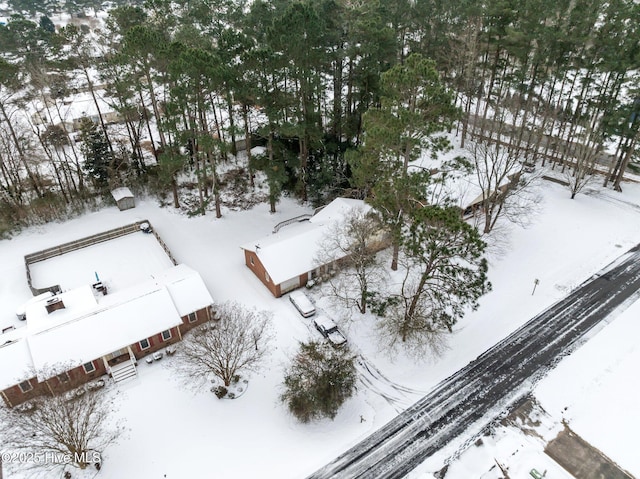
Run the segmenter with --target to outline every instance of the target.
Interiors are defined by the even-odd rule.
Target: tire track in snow
[[[437,385],[430,393],[381,428],[309,477],[314,479],[347,478],[386,479],[403,477],[435,452],[455,440],[464,444],[493,418],[517,399],[531,390],[534,384],[565,355],[583,342],[586,334],[601,323],[615,309],[627,306],[640,295],[640,254],[638,245],[578,287],[566,297],[541,313],[466,366]],[[471,429],[477,432],[466,434]]]
[[[417,401],[424,396],[425,392],[412,389],[401,385],[390,380],[385,376],[370,362],[362,355],[362,354],[358,354],[356,358],[356,368],[359,374],[359,379],[362,385],[369,391],[383,398],[399,413],[405,410]]]

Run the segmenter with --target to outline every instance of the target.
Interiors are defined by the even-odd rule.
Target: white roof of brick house
[[[283,228],[276,233],[251,243],[245,244],[241,248],[256,253],[262,264],[265,268],[274,284],[278,284],[310,271],[319,266],[316,259],[321,243],[334,225],[345,218],[353,209],[364,209],[369,210],[371,207],[361,200],[337,198],[319,211],[307,221],[290,225]]]
[[[161,287],[129,301],[100,310],[94,311],[55,327],[50,328],[27,337],[34,366],[37,372],[47,371],[60,366],[67,370],[98,358],[160,332],[179,325],[182,321],[166,288]],[[55,316],[59,311],[54,311],[50,316]]]
[[[180,316],[185,316],[190,313],[204,308],[212,304],[213,300],[200,275],[195,271],[184,265],[177,265],[176,267],[168,269],[155,276],[155,280],[160,284],[165,285]]]
[[[0,390],[6,389],[34,376],[32,368],[32,363],[28,344],[24,338],[19,338],[0,345]],[[3,334],[0,339],[5,340]]]
[[[63,302],[65,307],[48,313],[46,309],[46,301],[30,305],[27,309],[27,326],[2,335],[15,341],[0,348],[0,390],[17,384],[16,377],[27,371],[48,371],[64,366],[66,370],[85,363],[181,324],[181,317],[210,305],[213,301],[200,275],[186,265],[178,265],[158,274],[139,284],[103,296],[87,285],[64,292],[56,296]]]
[[[49,314],[46,309],[48,302],[47,300],[27,305],[25,309],[27,320],[27,329],[29,335],[37,334],[38,332],[62,325],[77,318],[94,311],[98,308],[98,303],[90,285],[86,285],[62,293],[54,297],[62,301],[65,307]]]

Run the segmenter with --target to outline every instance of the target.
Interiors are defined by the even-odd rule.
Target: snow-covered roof
[[[483,191],[482,188],[476,185],[476,190],[480,192],[473,200],[466,205],[466,207],[470,207],[478,205],[486,201],[486,199],[494,194],[499,191],[503,190],[509,186],[514,180],[514,175],[508,175],[508,177],[503,179],[501,183],[494,190],[489,193],[488,191]]]
[[[31,369],[32,363],[28,344],[25,339],[16,339],[0,345],[0,363],[3,367],[0,367],[0,391],[13,386],[33,376]],[[5,340],[4,334],[0,339]]]
[[[68,369],[85,363],[181,324],[181,317],[208,306],[214,302],[199,274],[185,265],[178,265],[168,269],[140,283],[104,296],[88,284],[62,293],[52,298],[63,303],[65,307],[47,312],[47,300],[27,305],[27,327],[12,331],[0,337],[12,342],[0,348],[0,364],[14,366],[0,368],[0,390],[16,384],[16,372],[35,370],[40,372],[63,366]]]
[[[319,266],[316,262],[316,257],[322,242],[331,229],[333,225],[342,220],[354,209],[370,209],[369,205],[360,200],[344,198],[337,198],[320,210],[307,221],[288,226],[271,235],[254,242],[243,245],[241,248],[254,252],[258,257],[275,284],[279,284],[314,269]]]
[[[124,198],[133,198],[134,196],[128,187],[120,187],[111,191],[111,193],[115,201],[117,202]]]
[[[195,271],[185,265],[181,264],[164,271],[155,277],[156,281],[160,284],[165,285],[180,316],[184,316],[190,313],[204,308],[212,304],[213,300],[200,275]]]
[[[51,298],[53,296],[53,292],[49,291],[45,291],[45,292],[35,296],[17,308],[16,312],[16,316],[21,319],[24,319],[27,307],[32,304]]]
[[[98,88],[95,100],[89,91],[82,91],[73,94],[72,98],[61,101],[57,101],[58,108],[47,109],[41,101],[38,105],[38,114],[37,119],[42,118],[45,122],[55,124],[61,121],[70,122],[85,117],[92,118],[98,121],[98,110],[96,106],[96,100],[100,108],[100,112],[104,117],[114,114],[115,110],[104,98],[103,91]],[[50,114],[53,110],[56,114]],[[80,87],[84,90],[87,87]]]
[[[90,286],[87,285],[62,293],[51,299],[61,300],[65,307],[49,313],[46,308],[49,300],[41,301],[27,305],[26,310],[28,334],[35,334],[41,331],[56,327],[95,311],[98,304]]]
[[[254,155],[261,155],[265,153],[266,151],[266,147],[262,146],[256,146],[252,148],[251,149],[251,154]]]
[[[64,365],[66,370],[78,366],[163,331],[179,325],[182,321],[166,288],[160,288],[136,299],[103,310],[99,310],[79,318],[29,336],[27,339],[36,371],[45,371],[56,365]]]
[[[362,208],[361,209],[369,210],[371,207],[361,200],[346,198],[337,198],[317,212],[309,221],[309,223],[323,225],[331,221],[341,221],[354,209]]]

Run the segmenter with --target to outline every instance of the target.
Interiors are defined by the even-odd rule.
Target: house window
[[[149,348],[150,346],[149,340],[148,339],[144,339],[140,341],[138,343],[141,350],[144,350]]]
[[[250,256],[250,263],[253,267],[255,265],[253,256]]]
[[[195,312],[193,312],[188,314],[188,322],[191,323],[196,322],[198,318]]]
[[[96,369],[92,361],[83,364],[83,368],[86,374],[88,374],[94,372]]]
[[[172,338],[172,334],[170,330],[167,330],[162,332],[162,337],[163,341],[166,341]]]
[[[58,378],[61,383],[65,383],[69,381],[69,377],[67,373],[65,372],[62,373],[57,375]]]
[[[20,383],[19,382],[19,387],[22,393],[25,393],[33,389],[33,387],[30,382],[31,381],[27,380]]]
[[[270,278],[268,273],[265,270],[265,280],[268,282],[270,282]]]

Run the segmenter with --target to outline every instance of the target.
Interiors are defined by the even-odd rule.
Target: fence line
[[[167,255],[175,266],[177,263],[168,247],[153,228],[148,220],[142,220],[131,224],[116,228],[70,242],[29,254],[24,256],[25,266],[28,285],[34,296],[50,291],[56,294],[62,291],[59,285],[55,285],[43,288],[33,288],[31,275],[29,266],[34,263],[42,261],[90,246],[104,242],[136,232],[140,232],[142,224],[146,223],[150,226],[154,236]]]
[[[155,229],[152,228],[153,235],[154,235],[158,242],[159,243],[174,265],[177,265],[177,261],[174,258],[172,254],[167,246],[155,230]]]
[[[301,222],[309,219],[313,216],[310,214],[303,214],[283,221],[279,223],[274,227],[272,232],[275,234],[276,233],[283,227],[297,222]]]

